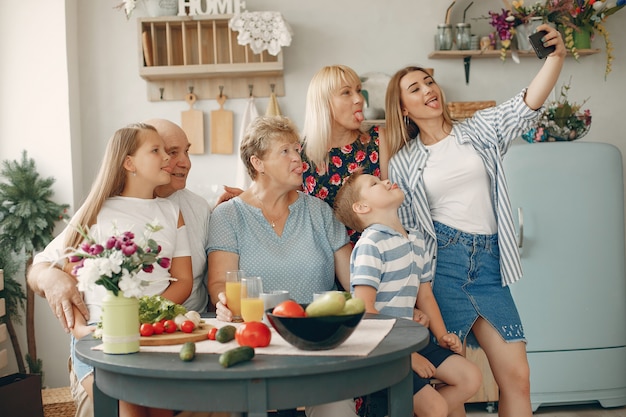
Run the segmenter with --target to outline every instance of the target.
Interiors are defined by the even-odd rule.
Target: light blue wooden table
[[[412,380],[409,355],[426,345],[429,331],[417,323],[399,318],[390,332],[368,356],[300,356],[256,355],[252,361],[224,369],[218,362],[218,354],[198,354],[192,362],[182,362],[175,353],[140,353],[125,355],[112,355],[90,349],[102,342],[88,337],[78,342],[76,348],[78,357],[95,368],[94,401],[95,417],[117,416],[117,399],[143,405],[176,410],[205,411],[247,412],[249,417],[265,417],[270,409],[287,409],[336,401],[370,393],[389,387],[389,417],[412,417]],[[389,318],[381,315],[375,316],[366,315],[364,319]]]

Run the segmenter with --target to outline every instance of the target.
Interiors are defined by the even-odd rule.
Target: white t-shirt
[[[208,237],[209,222],[211,211],[207,200],[187,189],[182,189],[170,195],[167,199],[174,202],[180,209],[183,215],[189,239],[189,244],[191,252],[193,273],[194,278],[192,291],[189,297],[183,304],[187,309],[202,312],[207,311],[209,300],[207,282],[208,278],[207,263]]]
[[[470,144],[459,144],[454,136],[448,136],[434,145],[425,146],[429,154],[423,176],[427,196],[433,220],[468,233],[479,234],[493,234],[497,232],[497,224],[490,193],[490,180],[483,162],[478,154]]]
[[[90,233],[96,241],[103,242],[109,237],[116,233],[131,231],[135,234],[135,239],[137,243],[141,242],[145,231],[145,224],[157,222],[164,228],[149,235],[163,248],[159,256],[172,258],[190,256],[189,241],[187,235],[186,227],[178,228],[179,208],[171,201],[163,198],[145,199],[117,196],[106,200],[97,217],[97,223],[90,228]],[[169,282],[166,278],[171,277],[168,270],[155,263],[153,273],[140,272],[142,279],[152,283],[144,288],[143,295],[151,295],[160,294],[168,287]],[[65,235],[68,231],[69,225],[40,253],[36,255],[33,263],[46,262],[57,263],[62,266],[64,249]],[[101,316],[101,301],[106,292],[103,286],[97,285],[91,290],[85,292],[83,296],[89,310],[91,320],[98,321]]]

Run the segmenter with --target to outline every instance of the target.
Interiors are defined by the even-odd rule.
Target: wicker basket
[[[50,388],[41,390],[42,396],[43,407],[44,413],[44,417],[74,417],[76,410],[75,404],[70,391],[70,387],[63,387],[59,388]]]
[[[448,111],[453,119],[461,120],[472,116],[476,111],[495,106],[497,102],[493,101],[477,101],[455,102],[447,102]]]

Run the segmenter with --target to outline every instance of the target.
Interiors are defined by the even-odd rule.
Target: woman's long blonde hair
[[[321,174],[327,173],[328,155],[331,144],[333,113],[331,102],[332,95],[346,83],[360,85],[361,81],[357,73],[352,69],[344,65],[333,65],[321,68],[313,77],[309,85],[306,98],[306,106],[303,132],[305,152],[307,158]]]
[[[77,229],[78,225],[83,228],[90,227],[96,222],[97,216],[107,198],[120,195],[125,187],[127,171],[124,167],[124,162],[127,156],[134,155],[141,144],[140,131],[145,130],[157,131],[153,126],[142,123],[136,123],[117,130],[109,140],[98,174],[92,185],[91,189],[83,204],[71,220],[65,243],[65,248],[75,248],[83,239]]]
[[[385,116],[386,140],[389,151],[389,159],[393,156],[410,140],[414,139],[419,132],[418,126],[411,120],[403,116],[402,111],[402,106],[400,82],[403,77],[411,72],[420,71],[428,75],[432,75],[425,68],[414,66],[408,66],[396,72],[391,78],[387,87],[385,99]],[[441,99],[441,104],[443,111],[443,121],[444,125],[452,125],[454,121],[450,115],[446,103],[444,94],[442,90]],[[436,82],[433,76],[433,81]]]

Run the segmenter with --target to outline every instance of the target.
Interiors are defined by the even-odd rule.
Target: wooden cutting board
[[[193,93],[186,94],[186,100],[189,105],[189,110],[183,111],[181,115],[181,124],[182,128],[185,132],[190,143],[189,153],[194,154],[204,154],[204,131],[203,112],[200,110],[194,109],[193,106],[197,98]]]
[[[227,96],[221,94],[216,98],[221,108],[211,112],[211,133],[210,137],[211,149],[211,153],[218,154],[233,154],[233,111],[223,110],[223,105],[227,98]]]
[[[160,335],[154,335],[147,337],[140,337],[140,346],[154,346],[171,345],[182,344],[186,342],[194,342],[206,340],[209,330],[215,326],[209,324],[203,323],[191,333],[185,333],[181,331],[177,331],[173,333],[164,333]]]

